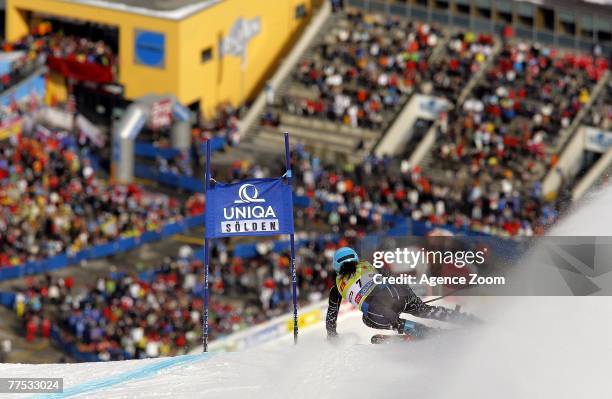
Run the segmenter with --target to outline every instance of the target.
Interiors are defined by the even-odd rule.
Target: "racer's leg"
[[[405,319],[399,319],[398,330],[402,333],[406,334],[418,339],[427,337],[439,330],[426,325],[409,320]]]
[[[366,300],[362,305],[363,318],[362,319],[366,326],[376,329],[389,329],[398,330],[399,322],[399,312],[396,311],[397,306],[394,302],[393,298],[384,292],[378,292],[382,289],[379,286]]]
[[[413,321],[400,318],[400,313],[396,312],[392,307],[380,300],[380,297],[373,297],[370,301],[366,301],[362,306],[363,316],[362,320],[366,326],[376,329],[394,330],[401,334],[405,334],[417,339],[430,335],[430,333],[436,330],[427,326]]]
[[[394,299],[394,309],[398,314],[396,323],[397,327],[395,328],[400,334],[404,333],[416,338],[421,338],[434,332],[436,329],[430,327],[420,323],[405,319],[400,318],[399,315],[403,313],[415,296],[412,290],[408,287],[400,285],[387,285],[383,287],[388,291],[390,297]]]

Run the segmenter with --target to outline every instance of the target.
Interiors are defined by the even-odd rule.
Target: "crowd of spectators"
[[[284,111],[303,116],[320,118],[353,126],[381,130],[399,110],[428,67],[428,59],[439,40],[441,32],[431,25],[375,14],[365,14],[359,11],[350,11],[340,18],[319,44],[309,51],[299,63],[294,73],[294,81],[306,89],[312,90],[311,96],[289,94],[282,96],[280,103]],[[264,125],[274,120],[273,112],[263,120]]]
[[[87,155],[88,145],[69,133],[36,125],[29,129],[25,127],[22,133],[0,142],[0,238],[0,266],[15,265],[56,255],[65,251],[73,253],[90,246],[103,243],[122,237],[138,236],[145,231],[161,228],[164,224],[176,221],[193,212],[175,198],[165,195],[146,192],[138,185],[115,185],[98,178]]]
[[[225,103],[218,106],[213,117],[208,119],[204,118],[191,130],[192,146],[189,151],[182,151],[174,158],[160,157],[156,158],[156,164],[158,171],[193,177],[195,168],[202,168],[205,164],[206,141],[213,139],[221,139],[230,146],[237,146],[240,142],[240,136],[238,128],[238,123],[241,116],[246,112],[247,106],[235,107],[229,103]],[[168,130],[161,130],[157,131],[147,130],[140,135],[140,139],[150,143],[159,148],[171,148],[170,133]]]
[[[117,71],[117,58],[111,46],[103,41],[66,34],[61,30],[53,31],[50,23],[42,22],[32,29],[30,33],[18,40],[0,42],[0,50],[13,55],[21,55],[12,62],[12,67],[8,73],[0,76],[0,92],[18,83],[30,75],[42,65],[47,65],[52,69],[73,79],[109,83],[113,81]],[[87,64],[87,68],[81,67],[75,68],[70,64]]]
[[[196,345],[201,336],[202,285],[199,277],[201,262],[190,259],[165,259],[152,278],[141,278],[135,274],[113,273],[106,277],[100,277],[92,284],[75,288],[71,279],[45,277],[42,281],[28,282],[28,287],[16,293],[15,312],[22,321],[24,333],[28,342],[38,338],[49,338],[52,328],[57,328],[63,340],[74,344],[80,352],[96,354],[100,360],[113,360],[165,356],[185,353]],[[211,313],[210,324],[212,335],[217,336],[237,330],[246,323],[255,324],[255,317],[260,317],[238,302],[219,302],[212,300],[210,304]]]
[[[238,107],[233,106],[230,102],[221,104],[216,108],[214,117],[208,119],[204,118],[200,122],[198,127],[192,131],[193,144],[197,149],[208,140],[214,137],[220,137],[225,139],[230,146],[237,146],[240,142],[240,138],[238,130],[238,123],[240,119],[246,112],[248,108],[248,104],[244,104]]]
[[[484,34],[478,34],[468,31],[453,34],[449,39],[444,50],[443,54],[439,55],[424,72],[426,76],[421,84],[420,91],[425,94],[431,94],[444,97],[453,103],[457,101],[459,96],[472,76],[482,69],[484,64],[491,56],[494,50],[494,39],[492,35]]]
[[[319,222],[338,233],[358,235],[364,232],[387,230],[390,226],[387,215],[410,217],[412,220],[429,222],[433,225],[450,225],[458,229],[469,229],[504,236],[543,234],[545,228],[553,222],[557,216],[555,208],[541,200],[537,193],[526,197],[514,191],[503,198],[491,196],[482,191],[478,193],[476,188],[457,190],[448,185],[436,182],[418,167],[411,167],[408,162],[370,157],[360,164],[347,163],[341,168],[330,165],[324,167],[318,159],[305,152],[295,151],[294,156],[295,191],[297,195],[304,195],[311,199],[309,207],[297,210],[298,223]],[[476,194],[481,201],[473,201]]]
[[[359,162],[326,163],[297,143],[292,152],[293,178],[294,193],[300,198],[307,198],[307,202],[295,206],[295,223],[298,230],[315,230],[321,232],[335,233],[341,236],[359,238],[367,233],[387,231],[400,216],[437,225],[450,225],[458,229],[469,229],[504,236],[543,234],[546,227],[553,223],[557,216],[555,207],[540,199],[540,193],[535,190],[528,196],[519,195],[519,191],[514,191],[504,198],[492,197],[485,199],[488,194],[480,191],[481,200],[474,204],[472,199],[476,191],[467,189],[456,190],[445,184],[438,182],[418,167],[413,167],[405,160],[369,156]],[[279,176],[284,173],[284,163],[279,159],[277,168],[272,170],[246,161],[235,161],[225,173],[215,172],[219,180],[231,182],[249,177],[260,178],[269,175]],[[500,216],[517,215],[515,219]]]
[[[290,255],[287,251],[273,252],[273,242],[261,242],[256,245],[256,256],[245,258],[233,256],[224,243],[220,243],[213,250],[211,274],[211,286],[214,294],[242,298],[253,298],[262,313],[268,318],[288,312],[292,305],[290,269]],[[322,294],[330,288],[332,283],[330,269],[331,261],[335,249],[348,243],[347,239],[333,240],[333,236],[327,237],[313,231],[312,233],[298,233],[296,240],[304,245],[297,245],[296,254],[298,292],[300,301],[313,302],[322,299]],[[357,237],[349,238],[353,244]]]
[[[1,93],[21,82],[28,77],[42,65],[44,64],[44,59],[39,56],[23,53],[10,61],[10,67],[7,73],[0,74],[0,93]]]
[[[551,149],[565,137],[560,133],[570,126],[572,120],[589,99],[592,88],[608,67],[606,60],[590,56],[562,53],[536,44],[506,43],[480,84],[475,87],[470,96],[455,112],[451,112],[446,122],[440,124],[435,156],[430,163],[428,172],[452,192],[465,194],[462,202],[472,216],[494,225],[503,225],[510,234],[518,232],[522,226],[532,231],[539,230],[557,218],[554,205],[547,205],[541,199],[541,183],[546,172],[556,164],[557,158]]]
[[[14,42],[6,42],[2,44],[3,51],[23,51],[27,53],[26,60],[30,61],[50,56],[53,57],[76,61],[80,63],[92,63],[107,67],[113,66],[116,62],[116,58],[111,47],[103,41],[96,41],[83,37],[77,37],[65,34],[61,32],[51,32],[50,29],[46,29],[33,32]]]
[[[52,319],[54,315],[45,309],[53,305],[59,305],[65,298],[71,294],[74,284],[74,279],[71,277],[53,279],[49,274],[41,278],[30,277],[26,277],[25,282],[26,288],[16,292],[14,305],[14,309],[17,316],[21,323],[27,342],[31,342],[38,338],[49,338],[51,333]]]
[[[80,352],[96,354],[102,360],[113,360],[164,356],[182,354],[195,347],[201,342],[203,296],[202,279],[202,262],[194,257],[190,247],[183,247],[176,259],[165,258],[159,266],[140,276],[132,273],[112,273],[106,277],[100,277],[92,284],[76,288],[72,278],[53,278],[48,275],[42,278],[27,278],[26,287],[16,294],[15,311],[21,321],[28,342],[38,338],[48,338],[53,325],[59,327],[63,339],[74,344]],[[244,259],[229,255],[225,243],[221,242],[214,249],[210,283],[211,291],[209,322],[210,337],[214,339],[257,324],[288,311],[292,303],[289,254],[285,253],[272,253],[270,244],[262,243],[257,246],[257,256]],[[335,248],[341,244],[314,238],[298,248],[297,255],[300,302],[305,303],[321,299],[321,293],[329,288],[332,283],[328,267]]]
[[[466,100],[441,119],[434,155],[424,172],[398,160],[367,159],[363,165],[321,165],[319,160],[306,158],[306,176],[316,188],[309,191],[298,185],[298,191],[317,197],[310,208],[298,212],[326,219],[327,225],[339,229],[369,207],[381,210],[372,215],[401,213],[413,217],[505,235],[523,235],[540,234],[557,218],[561,204],[542,199],[542,182],[545,175],[558,161],[557,149],[568,138],[564,133],[578,113],[589,101],[593,88],[608,68],[608,61],[596,54],[575,54],[546,47],[539,44],[514,41],[506,29],[498,52],[493,35],[460,32],[451,36],[442,52],[431,57],[432,49],[443,34],[434,27],[357,11],[348,11],[336,18],[336,23],[317,45],[308,51],[294,72],[293,82],[280,101],[284,111],[306,117],[315,116],[358,127],[384,129],[382,113],[368,113],[368,101],[379,98],[384,110],[393,110],[397,98],[415,89],[424,94],[441,95],[456,103],[471,77],[482,70],[484,74]],[[397,166],[401,173],[376,172],[363,181],[355,174],[375,163]],[[600,98],[590,116],[597,126],[607,125],[609,108],[605,99]],[[270,106],[262,118],[262,125],[276,125],[280,119]],[[377,194],[399,184],[400,192],[392,202]],[[403,189],[417,201],[402,201]],[[483,70],[495,51],[497,53],[490,66]],[[351,217],[341,219],[344,212]]]
[[[187,262],[173,263],[165,262],[151,281],[143,280],[134,275],[99,278],[94,286],[83,289],[63,302],[59,311],[59,324],[75,341],[80,351],[97,353],[101,360],[165,356],[185,353],[188,348],[195,345],[201,328],[201,316],[202,302],[195,264]],[[217,306],[213,304],[212,309],[219,312],[224,321],[231,320],[232,307]],[[214,331],[216,326],[214,322],[210,324]]]

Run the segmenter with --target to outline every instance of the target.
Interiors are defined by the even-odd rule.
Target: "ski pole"
[[[454,294],[455,293],[466,288],[470,287],[469,285],[465,285],[463,286],[462,286],[452,290],[446,294],[435,298],[424,301],[425,304],[437,301]]]

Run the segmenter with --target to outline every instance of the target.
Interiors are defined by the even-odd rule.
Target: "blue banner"
[[[264,236],[284,234],[290,234],[294,232],[292,187],[281,178],[268,179],[252,179],[230,184],[218,183],[212,184],[207,192],[206,223],[206,238],[212,238],[236,236]]]

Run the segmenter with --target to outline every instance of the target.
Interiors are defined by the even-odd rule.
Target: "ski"
[[[406,321],[407,325],[409,323],[411,327],[411,331],[408,331],[403,334],[376,334],[371,337],[371,343],[376,344],[396,342],[407,342],[434,337],[437,336],[443,332],[449,330],[443,330],[439,328],[435,328],[419,323],[411,321]]]
[[[409,334],[399,335],[374,334],[371,338],[371,344],[382,344],[396,342],[409,342],[415,340],[415,338]]]

